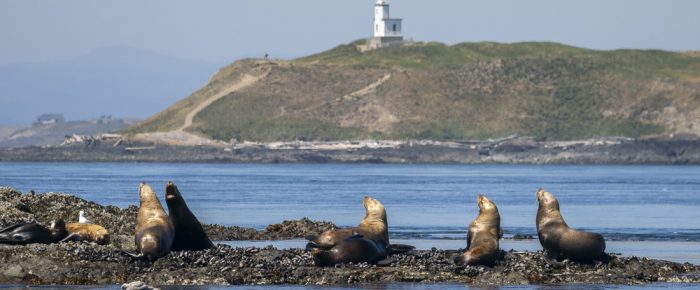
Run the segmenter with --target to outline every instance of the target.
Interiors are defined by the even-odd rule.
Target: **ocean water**
[[[364,216],[362,197],[370,194],[386,206],[392,240],[425,248],[458,249],[466,246],[466,226],[478,215],[477,194],[483,193],[498,205],[506,238],[519,234],[537,236],[534,223],[537,209],[535,191],[541,187],[555,194],[560,202],[563,215],[568,224],[573,227],[602,233],[606,237],[609,252],[700,264],[700,166],[651,166],[475,165],[396,165],[374,164],[175,164],[153,163],[0,163],[0,186],[10,186],[25,192],[33,189],[38,192],[66,192],[100,203],[124,207],[138,204],[138,184],[142,181],[149,182],[162,198],[165,183],[170,179],[176,183],[192,210],[202,222],[263,228],[269,224],[306,217],[316,220],[329,220],[341,226],[355,226]],[[517,241],[505,239],[501,247],[506,250],[540,250],[537,241]],[[300,247],[304,241],[249,242],[239,241],[231,245],[261,245],[272,244],[279,247]]]

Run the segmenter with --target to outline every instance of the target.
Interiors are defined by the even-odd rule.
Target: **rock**
[[[534,239],[531,235],[521,234],[515,234],[513,237],[514,240],[530,240]]]
[[[10,188],[0,188],[0,228],[14,224],[35,221],[48,226],[52,220],[61,218],[67,222],[76,222],[80,210],[84,210],[87,215],[91,217],[92,222],[104,226],[110,233],[114,244],[119,248],[126,249],[133,248],[133,237],[138,207],[132,205],[125,209],[112,206],[104,206],[70,195],[58,193],[27,195]],[[323,221],[317,222],[306,218],[296,221],[285,221],[280,224],[269,225],[265,230],[259,231],[253,228],[203,224],[204,229],[212,240],[220,241],[243,240],[273,240],[302,238],[310,234],[318,233],[337,227],[332,223]]]
[[[124,284],[121,287],[122,290],[159,290],[159,288],[156,288],[149,286],[143,282],[139,281],[134,281],[136,282],[132,282]]]
[[[611,256],[607,261],[594,264],[579,264],[569,261],[551,264],[538,252],[506,252],[494,267],[459,267],[452,260],[455,251],[432,250],[417,250],[390,256],[392,263],[384,267],[366,264],[350,264],[327,268],[315,267],[311,254],[302,249],[250,248],[233,248],[224,244],[204,251],[173,252],[154,262],[135,260],[122,253],[122,249],[133,249],[133,220],[136,214],[134,206],[124,209],[106,207],[64,194],[42,194],[31,197],[18,195],[6,189],[0,189],[0,221],[30,219],[45,223],[55,215],[73,215],[82,207],[114,233],[111,245],[97,245],[85,243],[36,244],[25,246],[0,246],[0,284],[35,284],[90,285],[121,284],[130,281],[144,281],[153,285],[264,285],[293,284],[314,285],[407,282],[439,283],[446,282],[482,286],[539,284],[550,285],[573,284],[635,284],[665,282],[700,283],[700,267],[692,264],[681,264],[644,258]],[[235,227],[209,226],[209,230],[218,231],[229,238],[290,238],[335,227],[334,224],[303,219],[269,226],[263,231]],[[20,211],[15,208],[17,200],[25,203],[36,215]],[[126,289],[153,289],[149,288],[121,288]]]
[[[25,277],[26,277],[26,273],[22,267],[18,265],[8,265],[8,267],[1,273],[6,277],[7,277],[11,279],[21,279]]]

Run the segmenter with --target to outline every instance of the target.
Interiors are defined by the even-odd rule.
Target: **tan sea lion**
[[[65,227],[67,234],[65,238],[61,240],[61,242],[76,241],[74,242],[84,241],[101,245],[106,245],[110,243],[110,236],[108,231],[103,227],[99,225],[86,223],[70,223],[65,225]]]
[[[140,192],[140,206],[137,217],[136,224],[135,242],[139,254],[131,254],[136,258],[146,258],[150,260],[154,260],[170,253],[174,237],[174,226],[165,212],[158,198],[152,188],[145,183],[141,183],[139,188]]]
[[[308,237],[309,242],[306,249],[313,248],[324,248],[328,249],[338,244],[346,239],[355,235],[360,235],[364,238],[377,242],[382,243],[385,247],[389,245],[388,225],[386,211],[383,205],[377,200],[369,196],[365,196],[363,200],[363,205],[366,211],[366,215],[357,227],[332,230],[326,231],[316,236]]]
[[[331,230],[324,232],[319,235],[307,238],[308,242],[306,248],[313,254],[316,265],[321,266],[331,266],[336,264],[353,262],[354,263],[362,262],[384,264],[390,263],[391,259],[381,261],[391,254],[407,252],[415,248],[409,245],[390,244],[389,240],[387,216],[384,206],[377,200],[366,195],[362,201],[366,211],[366,215],[357,227],[343,229]]]
[[[548,259],[563,259],[567,258],[573,261],[589,263],[604,258],[605,240],[601,234],[580,231],[570,228],[566,223],[561,215],[558,201],[551,193],[547,192],[543,189],[539,189],[536,194],[539,206],[536,218],[536,223],[539,240],[544,250],[544,253]]]
[[[214,248],[214,245],[208,237],[199,221],[189,209],[186,203],[178,189],[171,180],[166,186],[166,193],[165,197],[169,212],[169,216],[175,230],[175,234],[172,249],[174,251],[192,250],[196,251]]]
[[[479,194],[477,199],[477,203],[479,208],[479,215],[469,226],[467,240],[467,251],[460,255],[453,257],[456,264],[463,265],[478,265],[493,266],[500,255],[499,239],[502,237],[502,230],[500,226],[500,215],[496,205],[484,196]]]

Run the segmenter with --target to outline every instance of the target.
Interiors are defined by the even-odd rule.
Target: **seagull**
[[[79,223],[91,223],[91,221],[87,219],[84,215],[84,211],[82,209],[79,213]]]

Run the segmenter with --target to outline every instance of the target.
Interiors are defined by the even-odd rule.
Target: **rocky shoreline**
[[[538,252],[505,252],[495,267],[458,267],[452,261],[452,256],[459,251],[427,250],[416,250],[403,254],[392,255],[394,262],[384,267],[365,264],[340,265],[332,268],[315,268],[311,255],[302,249],[250,248],[235,248],[225,245],[201,252],[174,252],[154,262],[135,261],[120,251],[133,249],[133,225],[136,213],[136,207],[122,209],[111,206],[103,206],[69,195],[52,193],[32,195],[23,194],[8,188],[0,189],[0,227],[22,221],[35,220],[43,224],[55,218],[74,219],[80,209],[84,209],[95,222],[104,225],[112,234],[112,244],[104,246],[82,243],[67,243],[47,245],[0,246],[0,284],[32,284],[93,285],[119,284],[131,281],[143,281],[150,285],[242,285],[299,284],[314,285],[400,282],[439,283],[449,282],[476,285],[571,284],[639,284],[657,282],[682,283],[700,283],[700,266],[634,257],[611,256],[609,261],[586,265],[566,261],[555,264],[547,262]],[[265,230],[207,225],[207,230],[214,240],[259,239],[289,239],[335,227],[332,223],[304,220],[268,226]]]
[[[42,161],[57,162],[70,161],[93,162],[214,162],[237,163],[396,163],[400,164],[423,163],[494,164],[700,164],[700,137],[693,135],[677,135],[673,136],[658,136],[639,139],[608,137],[577,141],[549,141],[526,137],[511,137],[498,140],[453,142],[423,141],[373,141],[244,143],[240,144],[214,143],[198,146],[180,146],[130,141],[98,141],[87,143],[72,143],[64,146],[0,149],[0,161]]]

